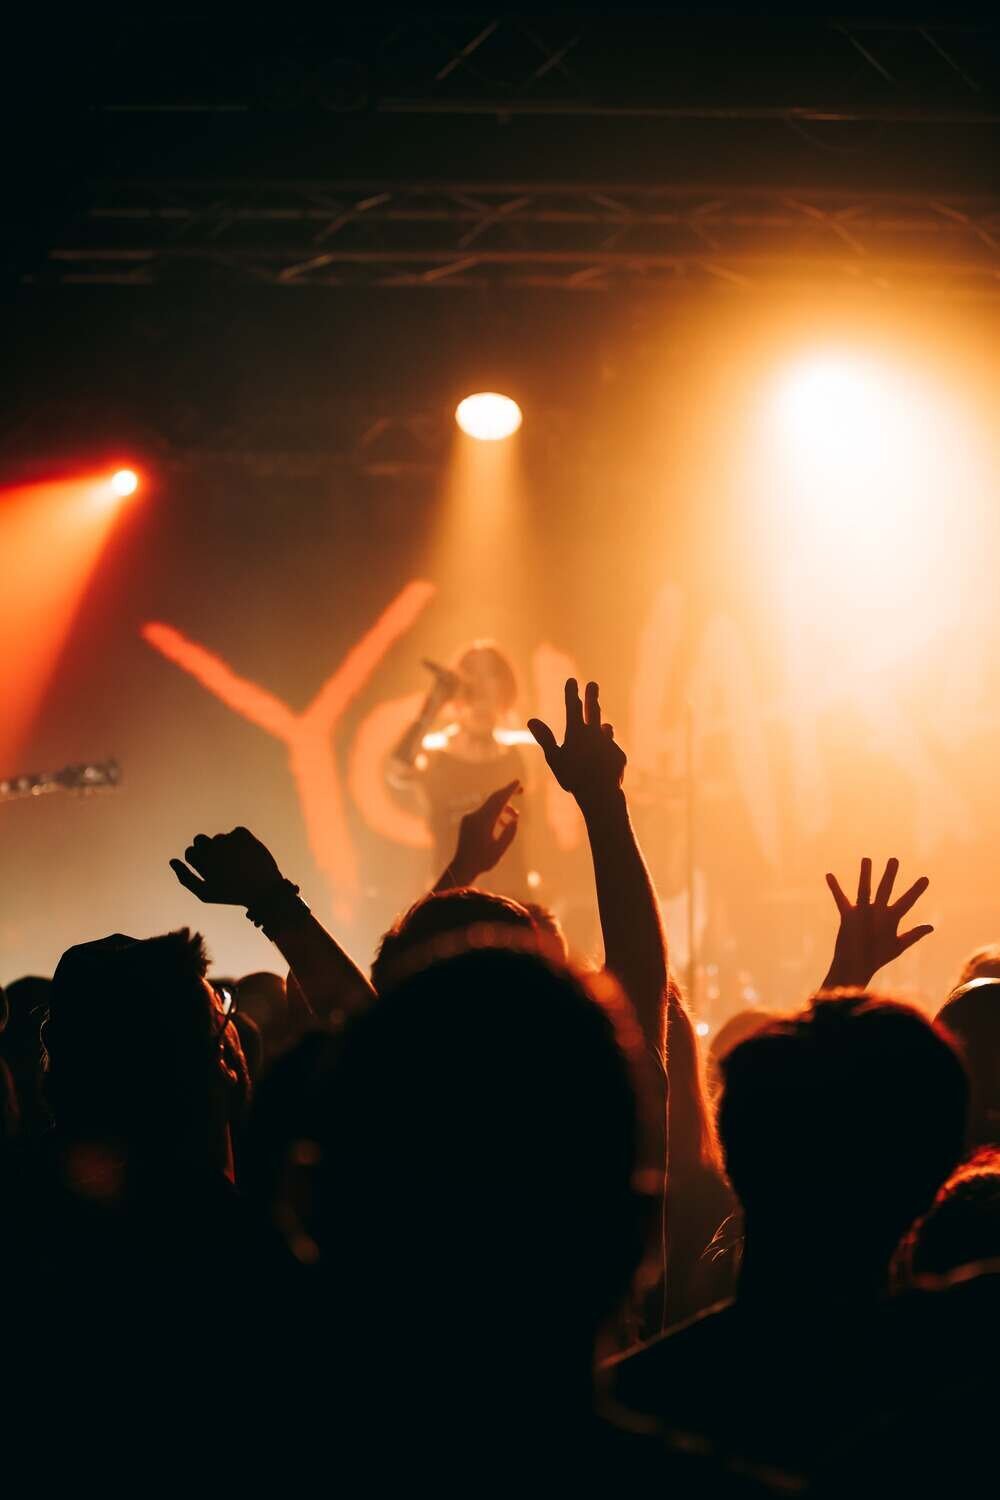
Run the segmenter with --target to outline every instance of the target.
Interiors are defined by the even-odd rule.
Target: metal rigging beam
[[[44,270],[27,279],[145,285],[208,273],[285,286],[357,284],[399,286],[528,285],[592,291],[628,284],[651,285],[698,281],[765,290],[788,283],[862,285],[948,296],[995,296],[1000,290],[1000,196],[876,194],[688,183],[637,186],[619,183],[250,182],[226,181],[106,182],[92,185],[89,208],[61,242],[51,247]]]

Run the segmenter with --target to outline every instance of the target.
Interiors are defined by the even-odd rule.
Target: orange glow
[[[117,506],[108,506],[108,478],[104,475],[23,486],[0,493],[0,555],[3,559],[4,587],[0,601],[0,649],[4,663],[4,703],[0,723],[0,772],[17,772],[21,753],[82,598],[115,519]]]
[[[139,485],[139,478],[135,471],[128,469],[121,469],[113,474],[110,481],[110,486],[114,494],[119,497],[124,498],[134,494]]]
[[[510,398],[495,392],[481,392],[466,397],[456,408],[455,417],[459,428],[469,436],[479,441],[494,442],[508,438],[521,427],[523,418],[521,410],[517,403]]]
[[[433,573],[443,594],[467,601],[469,607],[458,637],[505,636],[502,619],[517,588],[516,576],[523,563],[528,530],[526,519],[527,506],[520,444],[476,440],[461,431],[455,431],[431,553]]]
[[[781,554],[777,558],[779,592],[797,622],[787,622],[800,636],[805,621],[810,642],[808,673],[848,670],[853,679],[914,659],[933,639],[958,628],[973,572],[978,508],[989,485],[976,436],[960,400],[930,372],[882,356],[836,352],[809,358],[788,370],[777,384],[765,422],[768,447],[758,466],[769,487],[767,502]]]
[[[444,595],[464,601],[463,622],[458,628],[457,639],[488,636],[507,637],[503,621],[518,586],[514,579],[523,575],[526,500],[520,443],[475,439],[461,424],[454,434],[431,554],[433,573]]]

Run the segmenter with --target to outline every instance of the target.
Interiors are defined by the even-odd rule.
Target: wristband
[[[310,913],[309,905],[299,896],[299,886],[283,878],[280,883],[269,891],[252,907],[247,907],[246,916],[251,923],[264,931],[265,936],[273,940],[274,932],[290,920]]]

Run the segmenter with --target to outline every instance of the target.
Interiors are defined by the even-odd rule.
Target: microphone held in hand
[[[422,659],[422,665],[436,677],[436,687],[446,700],[456,697],[462,687],[462,681],[458,674],[446,667],[430,659]]]

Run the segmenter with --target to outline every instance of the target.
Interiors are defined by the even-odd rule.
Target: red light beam
[[[27,485],[0,492],[0,555],[3,559],[4,586],[0,596],[0,642],[5,678],[4,705],[0,721],[0,771],[14,771],[86,588],[121,505],[107,475],[91,476]]]

